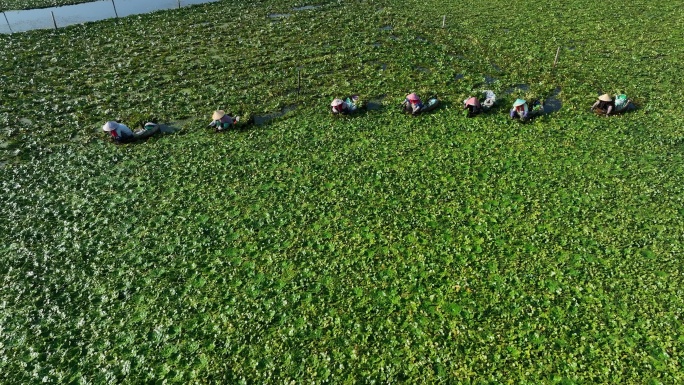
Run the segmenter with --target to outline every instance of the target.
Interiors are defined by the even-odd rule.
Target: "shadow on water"
[[[393,29],[393,27],[388,25],[389,26],[384,26],[380,28],[378,28],[382,31],[389,31]]]
[[[377,65],[379,69],[384,71],[385,69],[386,71],[387,65],[386,63],[375,62],[377,63],[373,63]]]
[[[383,109],[383,101],[386,97],[388,95],[384,94],[381,94],[383,95],[378,95],[372,98],[366,103],[365,108],[366,110],[371,111],[377,111]]]
[[[484,78],[485,83],[489,85],[494,83],[498,80],[497,79],[488,75],[485,75]]]
[[[530,88],[528,84],[522,84],[522,83],[514,86],[505,90],[503,93],[505,95],[509,95],[515,92],[527,92]]]
[[[415,39],[416,40],[420,42],[426,43],[428,44],[432,44],[432,42],[425,38],[421,36],[416,36]]]
[[[558,97],[561,91],[561,87],[557,87],[553,92],[544,102],[544,114],[550,114],[559,111],[562,107],[562,102]]]
[[[266,114],[259,115],[255,115],[253,119],[255,125],[260,126],[269,123],[274,120],[280,118],[284,116],[290,112],[296,110],[298,106],[296,104],[292,104],[284,107],[278,112],[274,112]]]
[[[460,74],[456,74],[454,77],[454,79],[455,81],[460,80],[464,78],[464,75],[459,73]]]
[[[182,129],[181,128],[173,124],[160,124],[160,133],[165,134],[174,134],[180,131]]]

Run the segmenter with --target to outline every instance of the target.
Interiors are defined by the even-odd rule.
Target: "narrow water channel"
[[[5,34],[23,32],[38,29],[50,29],[59,28],[71,25],[102,20],[110,18],[121,17],[177,8],[191,5],[214,2],[219,0],[100,0],[94,2],[40,9],[9,11],[3,12],[5,16],[0,16],[0,32]]]

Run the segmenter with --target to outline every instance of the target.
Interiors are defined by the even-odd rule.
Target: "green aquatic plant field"
[[[76,4],[85,3],[93,1],[94,0],[0,0],[0,11],[15,10],[20,10],[42,8],[47,8],[56,6],[60,6]]]
[[[581,0],[528,5],[497,1],[461,7],[440,2],[357,1],[309,3],[230,1],[61,29],[2,36],[0,130],[0,383],[259,383],[674,384],[684,381],[683,293],[684,127],[679,67],[683,57],[681,31],[684,9],[669,1],[635,2],[616,16],[603,4]],[[129,124],[153,118],[177,127],[178,133],[119,147],[108,142],[100,125],[113,117]],[[267,124],[216,135],[205,127],[214,108],[255,117],[288,107],[295,109]],[[516,97],[557,99],[563,108],[524,125],[509,121],[506,110]],[[625,92],[637,102],[637,111],[608,118],[589,113],[589,107],[600,92]],[[355,92],[383,107],[348,118],[330,117],[327,105],[333,97]],[[461,100],[482,89],[494,89],[501,105],[489,114],[467,120],[460,111]],[[397,111],[404,94],[438,95],[445,103],[432,114],[412,118]],[[558,65],[551,68],[559,46]]]

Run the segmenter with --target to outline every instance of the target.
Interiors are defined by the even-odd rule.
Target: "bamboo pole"
[[[443,19],[442,28],[445,28],[445,23],[446,17],[444,14]]]
[[[298,68],[298,88],[297,95],[299,98],[301,87],[301,70],[302,69]]]
[[[558,59],[560,50],[560,46],[559,46],[556,53],[554,62],[553,67],[555,68],[557,64]]]
[[[11,34],[13,33],[11,26],[11,24],[10,24],[6,14],[4,10],[3,13],[3,14],[7,23],[9,29]]]
[[[119,18],[117,10],[115,4],[114,0],[111,0],[114,10],[116,18]]]
[[[57,25],[54,13],[55,12],[51,11],[53,22],[55,30],[58,28]]]

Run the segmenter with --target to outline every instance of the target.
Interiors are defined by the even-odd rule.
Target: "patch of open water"
[[[511,94],[516,91],[520,91],[525,92],[529,90],[529,88],[530,88],[528,84],[518,84],[514,86],[505,90],[504,92],[505,96],[507,94]]]
[[[307,5],[305,6],[295,7],[291,10],[295,11],[299,11],[314,10],[321,7],[320,5],[316,6],[317,5]]]
[[[153,12],[160,10],[174,9],[186,6],[219,1],[217,0],[123,0],[104,1],[100,0],[87,3],[39,9],[9,11],[5,11],[6,20],[0,19],[0,33],[12,33],[23,32],[38,29],[51,29],[90,22],[113,18]]]
[[[272,13],[268,15],[269,18],[274,19],[281,19],[288,18],[292,16],[292,14],[278,13]]]
[[[382,103],[384,99],[385,99],[387,95],[383,94],[370,99],[366,105],[366,109],[370,111],[372,111],[381,110],[383,107]]]
[[[561,88],[557,87],[554,91],[544,102],[544,113],[547,114],[553,113],[559,111],[562,107],[562,103],[558,96],[561,92]]]
[[[289,112],[293,111],[297,109],[297,105],[295,104],[293,105],[285,106],[278,112],[274,112],[266,114],[258,115],[254,115],[254,122],[256,126],[261,126],[272,121],[285,115]]]

